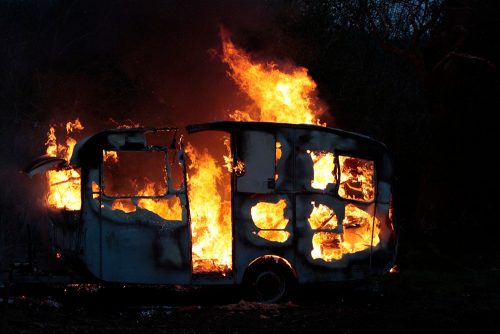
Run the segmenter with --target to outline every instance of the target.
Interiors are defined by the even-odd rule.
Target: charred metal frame
[[[233,252],[233,270],[229,275],[206,278],[192,274],[191,234],[185,156],[182,139],[175,148],[177,128],[119,129],[105,131],[78,142],[69,165],[81,169],[82,209],[78,212],[52,212],[51,216],[57,232],[54,236],[57,249],[74,258],[95,277],[104,281],[151,284],[242,284],[247,270],[256,264],[267,261],[286,267],[300,283],[362,279],[371,275],[388,272],[393,264],[396,247],[396,237],[388,217],[391,192],[392,164],[386,148],[383,144],[368,137],[336,129],[310,125],[298,125],[256,122],[237,122],[219,121],[187,126],[188,134],[204,131],[222,131],[230,134],[233,168],[238,160],[245,162],[246,174],[231,173],[231,189]],[[145,209],[132,215],[109,210],[109,201],[122,197],[108,197],[103,192],[102,151],[162,151],[166,153],[166,172],[170,183],[169,153],[175,154],[183,170],[183,185],[179,190],[168,184],[167,194],[156,196],[127,196],[121,198],[167,198],[179,196],[182,207],[182,221],[167,221]],[[313,230],[308,222],[312,202],[324,204],[333,209],[339,222],[343,221],[347,202],[373,215],[372,230],[376,218],[381,221],[380,244],[357,253],[347,254],[339,261],[328,262],[310,257],[312,238],[319,230]],[[339,155],[375,161],[375,192],[373,201],[365,202],[340,197],[338,193],[340,182]],[[277,203],[281,198],[286,201],[285,216],[289,221],[283,230],[291,234],[284,243],[265,240],[257,235],[258,230],[250,215],[251,208],[259,202]],[[314,175],[310,158],[305,150],[333,152],[335,159],[335,183],[322,190],[310,187]],[[173,133],[172,146],[148,146],[144,133],[159,131]],[[262,148],[272,161],[249,161],[247,155],[259,156]],[[272,164],[272,174],[258,180],[261,173],[270,173],[271,168],[264,167],[254,174],[252,168],[259,168],[260,163]],[[79,235],[68,245],[58,235]],[[276,142],[281,143],[281,158],[275,162]],[[335,230],[324,228],[324,232],[340,233],[344,228],[341,223]],[[99,193],[92,190],[92,182],[98,182]],[[273,149],[263,146],[267,141],[272,141]],[[65,224],[71,215],[73,224]]]
[[[371,275],[387,272],[393,264],[396,240],[395,232],[391,229],[387,218],[390,200],[392,176],[392,163],[385,145],[368,137],[336,129],[307,125],[296,125],[258,122],[216,122],[187,126],[188,133],[213,130],[231,133],[233,163],[240,160],[246,164],[241,147],[250,144],[244,134],[255,132],[267,133],[275,137],[272,146],[275,150],[275,142],[280,142],[282,154],[276,166],[279,176],[276,181],[270,177],[268,181],[268,191],[258,192],[239,191],[238,176],[232,174],[232,213],[234,246],[233,265],[235,282],[240,284],[250,263],[256,259],[271,255],[282,258],[291,265],[299,282],[335,281],[366,278]],[[311,258],[310,251],[311,239],[315,232],[310,227],[307,220],[311,201],[326,204],[335,211],[339,222],[343,221],[345,204],[350,203],[373,215],[372,228],[376,217],[381,221],[381,244],[375,249],[371,244],[367,251],[346,255],[339,261],[327,262]],[[335,155],[336,181],[340,181],[338,156],[349,156],[374,161],[375,167],[375,192],[373,201],[367,202],[343,198],[338,195],[339,182],[329,185],[325,190],[313,189],[310,183],[313,177],[312,164],[305,150],[324,151],[331,152]],[[282,244],[262,239],[255,234],[255,226],[249,216],[250,208],[257,203],[263,201],[276,203],[282,198],[288,203],[284,214],[290,220],[285,228],[292,236]],[[256,145],[255,150],[262,149]],[[343,228],[341,223],[339,229]]]

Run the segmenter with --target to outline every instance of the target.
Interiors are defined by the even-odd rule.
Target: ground
[[[371,332],[394,333],[489,333],[500,333],[500,325],[497,320],[500,302],[500,270],[492,267],[468,268],[456,265],[421,265],[415,261],[412,265],[401,268],[400,273],[377,279],[360,286],[302,286],[294,302],[268,305],[241,301],[237,290],[225,288],[188,288],[174,287],[159,289],[152,289],[140,287],[121,287],[105,288],[94,286],[49,288],[40,290],[27,290],[15,292],[8,305],[3,305],[1,333],[100,333],[109,332],[132,333],[295,333],[362,333]]]

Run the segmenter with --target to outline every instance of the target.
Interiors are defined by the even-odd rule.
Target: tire
[[[244,286],[247,297],[246,299],[263,303],[275,303],[287,300],[291,295],[294,278],[282,267],[278,265],[263,264],[253,268],[249,268],[245,281]]]

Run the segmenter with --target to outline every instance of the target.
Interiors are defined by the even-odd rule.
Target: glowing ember
[[[333,173],[335,164],[334,163],[334,157],[333,153],[329,152],[319,151],[307,151],[311,157],[312,161],[313,161],[314,177],[311,182],[311,186],[316,189],[326,189],[327,185],[331,183],[335,183],[335,178]]]
[[[398,265],[394,265],[394,267],[393,265],[389,271],[392,274],[396,274],[400,272]]]
[[[223,51],[222,60],[230,66],[229,75],[236,83],[254,102],[256,108],[248,111],[237,110],[229,116],[233,119],[240,121],[255,121],[276,122],[298,124],[309,124],[326,125],[320,123],[319,117],[324,111],[317,96],[316,84],[308,74],[306,68],[289,65],[284,69],[280,69],[276,63],[263,62],[261,63],[253,61],[242,49],[236,47],[230,39],[227,32],[221,30],[222,46]]]
[[[47,199],[47,205],[54,208],[70,210],[81,210],[81,195],[80,191],[81,187],[80,173],[77,169],[67,168],[60,170],[51,170],[47,171],[46,176],[48,188]],[[46,154],[50,156],[62,158],[69,162],[76,142],[76,140],[68,135],[74,131],[78,131],[84,129],[78,118],[73,122],[68,122],[66,125],[67,138],[66,136],[66,144],[58,144],[56,134],[55,127],[51,126],[47,135],[46,150]]]
[[[260,230],[257,235],[269,241],[284,242],[289,238],[290,234],[288,231],[283,231],[289,220],[284,215],[284,211],[286,207],[286,201],[283,198],[276,203],[264,202],[260,202],[251,208],[251,215],[254,223]]]
[[[328,262],[341,259],[343,255],[362,251],[367,249],[371,246],[375,247],[379,244],[380,222],[377,218],[349,203],[345,209],[345,217],[342,223],[344,230],[342,234],[331,232],[316,232],[313,236],[312,242],[313,246],[311,253],[312,258],[316,259],[320,258]],[[337,224],[334,212],[326,206],[321,204],[317,207],[313,201],[313,210],[309,218],[309,222],[312,228],[318,230],[335,228]],[[374,224],[375,228],[371,229]]]
[[[230,194],[230,182],[227,173],[223,173],[223,165],[218,163],[207,151],[199,152],[192,146],[188,144],[186,151],[191,161],[188,174],[188,189],[191,219],[193,273],[214,272],[229,272],[232,267],[232,242],[231,219],[231,203],[229,198],[223,198],[222,194]]]
[[[245,173],[245,165],[242,161],[238,160],[237,160],[233,169],[234,172],[236,176],[243,176]]]
[[[374,162],[357,158],[343,156],[339,156],[339,159],[341,171],[339,194],[342,198],[353,199],[363,201],[371,201],[374,197],[374,190],[375,186],[374,181]]]

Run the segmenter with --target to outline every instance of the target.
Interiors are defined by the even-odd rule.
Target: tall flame
[[[197,273],[210,272],[228,272],[232,267],[232,242],[231,219],[231,203],[229,199],[223,198],[221,194],[230,194],[230,180],[224,179],[223,165],[217,163],[216,159],[206,151],[201,152],[195,149],[192,145],[188,144],[186,150],[191,161],[188,176],[188,190],[191,219],[193,272]]]
[[[228,33],[222,29],[221,33],[222,45],[222,60],[229,65],[228,74],[235,82],[255,103],[256,109],[244,111],[237,110],[230,115],[232,119],[240,121],[258,121],[300,124],[309,124],[324,125],[319,120],[319,116],[325,111],[317,96],[316,85],[313,79],[309,76],[306,68],[289,65],[282,69],[275,63],[261,63],[253,61],[250,56],[241,49],[236,47],[229,37]]]
[[[48,190],[46,202],[48,206],[54,208],[70,210],[80,210],[81,206],[81,197],[80,190],[81,186],[80,173],[78,170],[71,168],[56,170],[49,170],[46,175]],[[69,162],[76,142],[76,140],[69,135],[75,131],[80,131],[84,128],[78,118],[73,122],[67,122],[65,127],[67,135],[65,144],[58,144],[56,134],[55,126],[51,126],[47,134],[46,149],[46,154],[49,156],[62,158]]]

